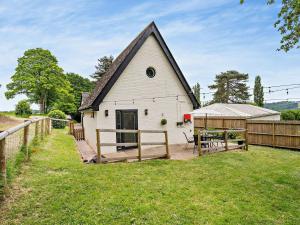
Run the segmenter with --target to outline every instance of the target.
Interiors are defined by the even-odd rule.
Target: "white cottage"
[[[94,90],[89,94],[84,94],[82,100],[82,104],[79,109],[82,113],[82,121],[86,140],[90,146],[96,149],[96,128],[105,129],[135,129],[168,130],[169,144],[181,144],[187,142],[183,133],[184,132],[188,135],[193,135],[193,120],[184,119],[184,115],[187,119],[190,112],[199,107],[198,103],[180,69],[156,26],[153,21],[137,36],[113,62],[108,72],[98,81]],[[101,133],[101,141],[115,143],[136,142],[136,134],[124,133],[125,134],[105,133]],[[162,135],[156,134],[143,134],[142,138],[144,142],[163,141]],[[124,148],[120,147],[103,147],[101,152],[106,153],[113,152]],[[162,118],[166,120],[167,124],[161,125]]]

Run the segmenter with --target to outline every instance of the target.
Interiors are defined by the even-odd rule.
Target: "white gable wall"
[[[186,132],[188,136],[193,134],[193,124],[184,124],[183,127],[177,127],[176,122],[183,122],[183,113],[188,113],[192,111],[193,107],[192,103],[163,51],[154,37],[150,35],[144,43],[106,96],[99,107],[99,111],[95,120],[97,128],[101,128],[116,129],[116,122],[115,111],[119,109],[138,109],[138,128],[143,129],[168,130],[169,142],[171,144],[185,143],[186,141],[182,132]],[[163,134],[142,134],[142,142],[164,141]],[[116,142],[116,137],[115,133],[101,133],[101,142]],[[150,65],[156,69],[156,76],[152,78],[147,77],[146,70]],[[114,147],[105,147],[102,152],[111,152],[117,149]],[[160,122],[162,118],[167,119],[167,125],[161,127]],[[93,132],[89,135],[86,131],[86,139],[94,139]],[[104,110],[109,110],[109,116],[105,117]],[[176,96],[179,95],[178,100],[177,97],[159,98],[154,97]],[[148,109],[148,115],[143,114],[145,109]],[[91,129],[87,125],[85,129]]]

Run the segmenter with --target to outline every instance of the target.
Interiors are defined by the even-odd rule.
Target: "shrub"
[[[62,119],[66,119],[66,117],[65,113],[59,110],[53,110],[49,112],[48,115],[51,118]],[[66,124],[66,122],[62,121],[58,121],[52,120],[52,124],[53,128],[56,128],[61,129],[65,128]]]
[[[27,117],[32,114],[32,109],[31,111],[30,105],[27,100],[22,100],[18,102],[15,109],[15,114],[19,116]]]
[[[288,111],[283,111],[281,114],[281,119],[284,120],[300,120],[300,110],[286,110]]]

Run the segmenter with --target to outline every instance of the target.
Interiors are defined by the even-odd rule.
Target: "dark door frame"
[[[118,121],[118,112],[121,112],[121,115],[123,111],[124,112],[134,112],[136,115],[135,128],[133,129],[138,130],[138,109],[119,109],[115,110],[116,129],[124,129],[118,127],[117,119]],[[121,142],[122,144],[123,142],[123,140],[122,139],[125,137],[123,135],[126,133],[116,133],[116,143],[119,143],[121,143],[120,142],[118,142],[118,138],[121,139]],[[123,150],[135,148],[138,146],[131,146],[129,147],[121,146],[116,148],[118,149],[116,150]],[[135,135],[136,143],[137,141],[137,134],[133,134],[131,135]],[[122,127],[123,123],[122,125],[122,120],[121,122],[121,127]],[[122,115],[120,116],[122,117]]]

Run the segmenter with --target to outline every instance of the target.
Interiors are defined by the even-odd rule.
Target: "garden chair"
[[[194,137],[190,137],[189,139],[184,131],[183,133],[185,137],[187,142],[185,146],[186,151],[188,149],[188,145],[194,143]]]

